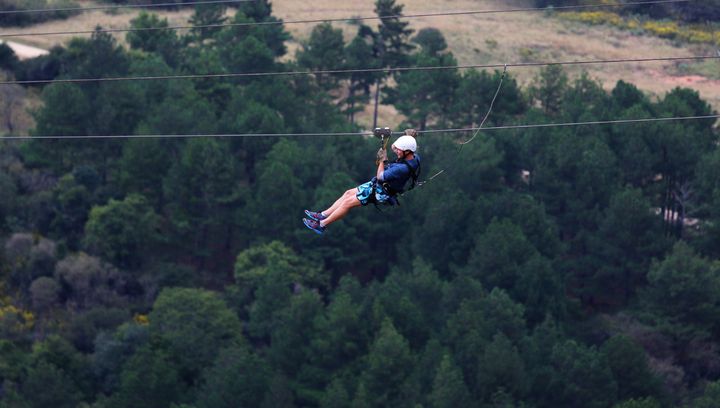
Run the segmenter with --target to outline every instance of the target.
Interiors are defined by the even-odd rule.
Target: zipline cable
[[[158,134],[136,135],[78,135],[56,136],[45,135],[35,136],[0,136],[0,141],[7,140],[30,140],[34,139],[47,140],[100,139],[174,139],[223,137],[230,138],[284,137],[307,137],[372,136],[373,132],[348,132],[342,133],[336,132],[334,133],[237,133],[213,134]],[[448,133],[507,130],[537,128],[608,125],[617,124],[633,124],[642,123],[718,119],[720,114],[711,115],[655,118],[627,119],[600,121],[574,122],[550,123],[515,125],[498,126],[481,128],[477,127],[465,128],[436,129],[432,130],[418,131],[419,134]],[[402,132],[393,132],[394,135],[400,135]]]
[[[601,8],[648,5],[690,2],[694,0],[657,0],[646,2],[641,1],[625,3],[560,6],[550,8],[540,7],[497,10],[485,10],[442,12],[400,15],[355,17],[349,18],[339,18],[281,21],[283,20],[256,22],[218,24],[173,26],[161,27],[148,27],[68,31],[40,32],[0,34],[4,38],[34,36],[91,34],[100,32],[105,33],[170,30],[234,27],[262,26],[273,25],[304,24],[334,22],[396,19],[464,15],[497,14],[503,13],[578,10],[594,8]]]
[[[507,74],[508,68],[506,64],[501,76],[496,90],[489,106],[488,110],[477,128],[471,138],[465,141],[459,143],[459,145],[456,157],[460,155],[465,145],[469,144],[474,140],[481,130],[492,112],[495,103],[501,90],[505,78]],[[431,181],[451,168],[453,163],[457,163],[457,160],[453,160],[447,169],[442,169],[432,176],[423,181],[417,183],[417,187],[421,187]]]
[[[258,0],[208,0],[204,1],[192,1],[181,3],[167,3],[145,4],[110,5],[106,6],[77,7],[59,8],[37,9],[4,10],[0,10],[0,15],[12,14],[35,13],[58,12],[70,12],[75,11],[80,12],[102,10],[112,10],[130,8],[136,9],[166,7],[181,7],[197,5],[232,3],[243,3],[254,2]]]
[[[152,76],[117,77],[95,78],[78,78],[43,80],[0,81],[0,85],[25,85],[59,83],[75,83],[98,82],[125,81],[163,80],[172,79],[195,79],[282,76],[313,75],[337,75],[359,73],[374,73],[383,72],[388,73],[399,72],[445,70],[466,69],[487,69],[509,67],[537,67],[555,65],[581,65],[627,63],[665,62],[720,59],[720,55],[709,55],[677,57],[638,58],[591,60],[541,62],[530,62],[499,64],[480,64],[445,66],[379,68],[302,71],[260,72],[196,74]]]

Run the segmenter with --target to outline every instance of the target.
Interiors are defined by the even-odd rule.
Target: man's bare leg
[[[325,213],[328,217],[320,222],[320,225],[324,227],[332,223],[341,219],[346,216],[350,209],[356,207],[361,206],[361,203],[357,197],[353,194],[349,194],[346,192],[343,197],[343,199],[335,210],[333,210],[331,214]],[[352,193],[352,189],[348,191]]]
[[[343,203],[349,197],[355,197],[356,189],[351,189],[346,191],[341,197],[337,199],[333,205],[321,213],[327,217],[330,217]]]

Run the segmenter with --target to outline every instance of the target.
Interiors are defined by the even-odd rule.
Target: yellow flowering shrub
[[[11,304],[0,307],[0,324],[5,330],[9,330],[16,333],[20,333],[30,331],[34,327],[35,321],[35,317],[32,312],[20,309]]]
[[[675,38],[679,35],[680,28],[678,24],[674,22],[660,21],[648,21],[643,24],[642,27],[645,30],[651,33],[664,38]]]
[[[140,325],[145,326],[149,324],[149,320],[148,315],[140,314],[136,314],[133,318],[136,324]]]
[[[606,11],[585,11],[583,12],[564,12],[559,14],[561,19],[595,25],[607,24],[624,29],[635,30],[640,30],[664,38],[676,39],[689,42],[698,43],[713,43],[720,46],[720,33],[717,33],[706,27],[690,26],[681,26],[676,22],[651,20],[641,22],[633,18],[626,18],[612,12]]]
[[[597,25],[602,24],[609,24],[619,26],[623,24],[623,19],[618,15],[614,13],[605,11],[589,11],[585,12],[569,12],[560,14],[562,17],[568,20]]]

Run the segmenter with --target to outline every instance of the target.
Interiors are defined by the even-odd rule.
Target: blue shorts
[[[365,206],[371,203],[394,205],[394,198],[387,193],[380,184],[373,181],[370,181],[358,186],[356,196],[362,205]],[[373,185],[375,185],[374,192],[373,189]]]

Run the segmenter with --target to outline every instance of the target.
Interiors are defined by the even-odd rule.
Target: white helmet
[[[411,151],[414,153],[417,149],[417,143],[414,137],[406,135],[400,137],[394,142],[392,146],[400,150],[405,151]]]

